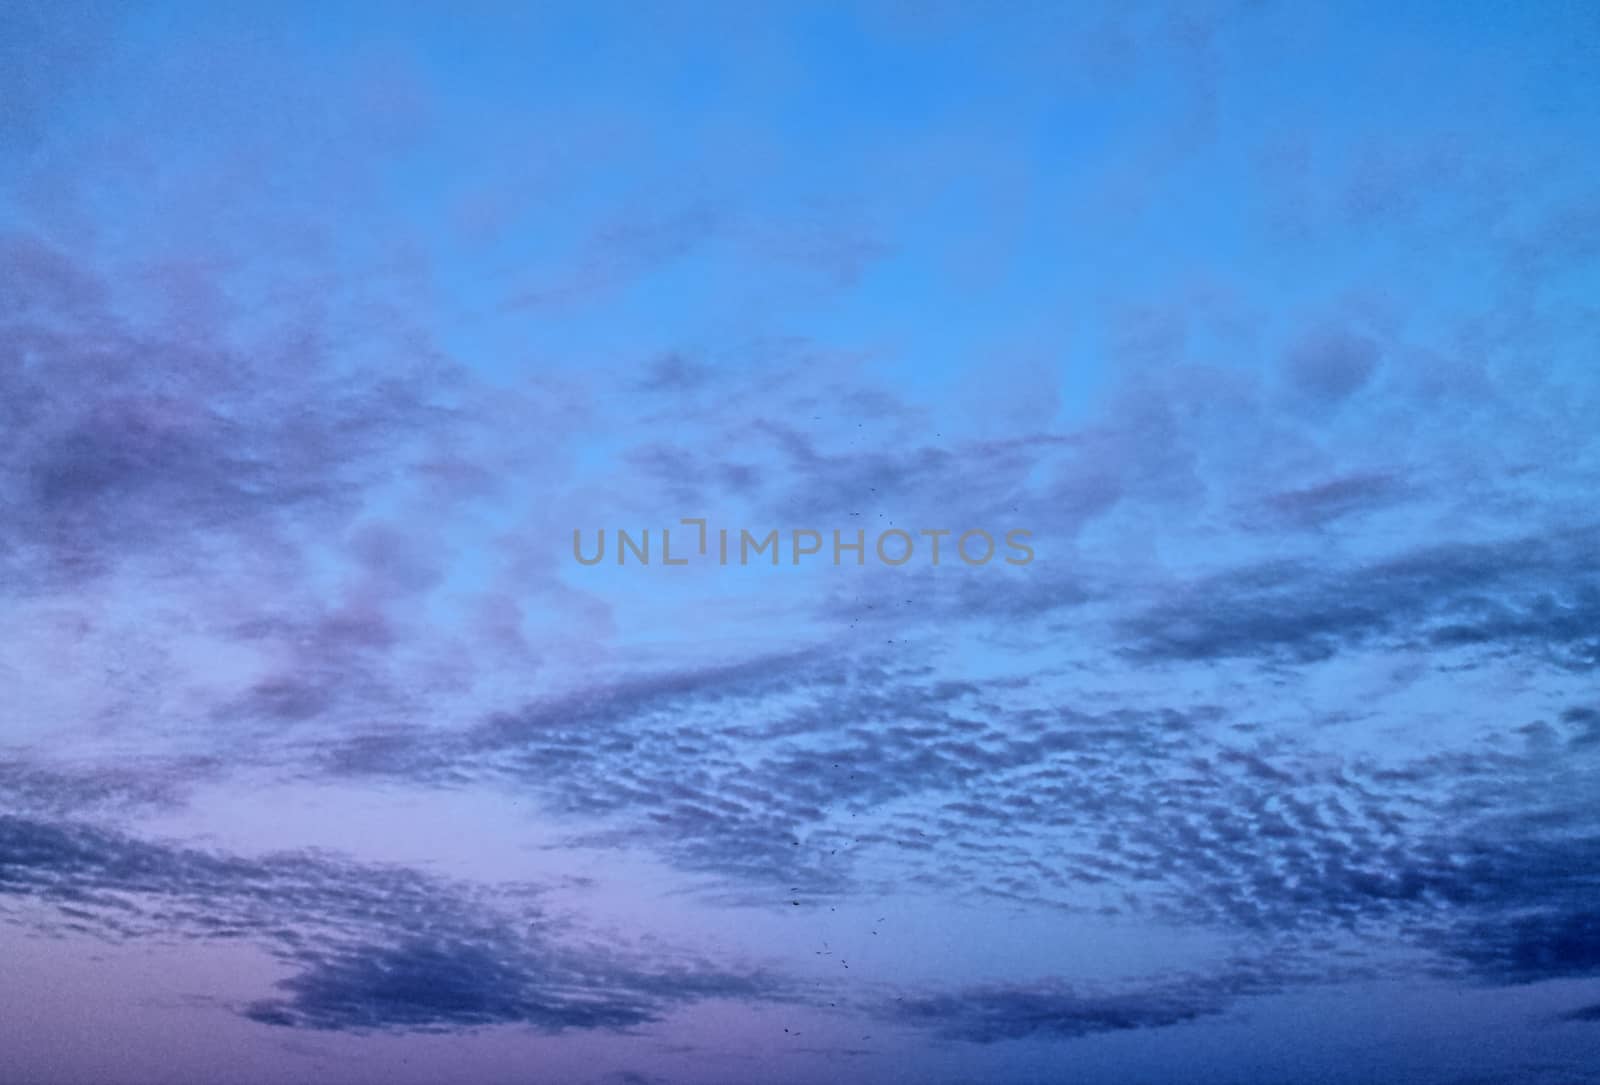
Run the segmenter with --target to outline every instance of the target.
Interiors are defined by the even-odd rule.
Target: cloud
[[[815,651],[621,680],[494,717],[460,737],[380,735],[326,749],[328,771],[500,786],[536,800],[544,812],[588,827],[570,840],[584,846],[646,848],[708,883],[701,888],[719,899],[769,905],[799,896],[807,903],[868,890],[871,870],[949,893],[1057,907],[1131,909],[1181,924],[1206,922],[1264,937],[1402,919],[1417,926],[1422,941],[1462,959],[1453,940],[1465,925],[1576,892],[1570,859],[1588,846],[1581,795],[1594,773],[1582,711],[1564,713],[1549,743],[1533,738],[1522,755],[1484,751],[1410,760],[1331,758],[1309,743],[1253,739],[1217,707],[1091,712],[1070,707],[1070,682],[1041,675],[952,682],[935,668]],[[1564,830],[1545,833],[1527,803],[1533,793],[1563,810]],[[1478,804],[1501,811],[1500,819],[1467,821],[1452,813]],[[1559,790],[1548,779],[1556,749],[1568,751]]]
[[[333,363],[309,342],[301,344],[294,377],[276,373],[270,357],[248,357],[209,335],[179,326],[142,327],[123,316],[96,272],[43,240],[17,235],[0,238],[0,261],[31,285],[0,309],[8,343],[0,373],[0,401],[6,402],[8,439],[0,461],[0,500],[8,511],[0,535],[0,581],[14,594],[108,574],[130,559],[156,560],[192,574],[217,557],[212,548],[225,541],[231,555],[270,555],[298,530],[335,531],[355,514],[361,496],[393,471],[420,471],[451,416],[442,403],[454,378],[424,358],[359,375]]]
[[[1282,561],[1243,567],[1191,584],[1121,622],[1131,657],[1142,661],[1247,659],[1307,664],[1360,648],[1509,651],[1567,670],[1586,671],[1600,665],[1600,641],[1594,633],[1600,612],[1600,585],[1589,557],[1600,538],[1592,525],[1492,543],[1447,544],[1425,547],[1384,560],[1330,567]]]
[[[570,256],[566,267],[549,279],[514,288],[500,304],[507,311],[540,310],[593,303],[660,268],[688,255],[725,232],[728,212],[711,202],[700,200],[668,213],[636,212],[600,226],[589,234]]]
[[[1482,975],[1499,982],[1524,983],[1566,978],[1600,976],[1600,911],[1569,898],[1565,907],[1538,907],[1531,883],[1514,883],[1520,895],[1527,895],[1522,909],[1495,919],[1477,922],[1456,937],[1453,951]],[[1593,900],[1594,878],[1575,873],[1572,880],[1583,883],[1588,898]],[[1585,850],[1591,854],[1598,850],[1592,842]],[[1572,860],[1583,861],[1578,854]]]
[[[524,894],[500,900],[491,889],[465,887],[400,867],[357,863],[325,855],[292,853],[245,858],[147,840],[81,823],[2,815],[0,819],[0,904],[8,897],[35,900],[56,909],[49,927],[115,938],[247,939],[297,969],[278,985],[284,995],[250,1002],[239,1012],[263,1024],[331,1030],[431,1031],[513,1023],[549,1030],[635,1027],[659,1019],[673,1007],[713,997],[786,998],[778,979],[758,972],[725,970],[656,950],[653,956],[586,943],[539,911]]]
[[[6,919],[103,939],[247,940],[288,972],[237,1011],[264,1025],[331,1031],[640,1030],[697,1001],[797,999],[789,979],[652,945],[598,943],[512,886],[464,884],[311,851],[251,857],[142,837],[126,825],[150,812],[180,823],[195,785],[471,790],[533,821],[490,830],[546,843],[545,862],[643,864],[684,923],[723,929],[728,904],[807,919],[885,896],[935,911],[1090,916],[1230,941],[1280,966],[1103,985],[1046,979],[912,990],[887,1018],[965,1044],[1079,1037],[1216,1020],[1248,997],[1338,980],[1346,952],[1473,986],[1595,976],[1600,716],[1584,686],[1600,663],[1593,320],[1580,280],[1600,237],[1585,158],[1547,110],[1479,109],[1496,131],[1484,145],[1428,130],[1436,110],[1396,110],[1377,134],[1229,110],[1268,100],[1227,69],[1242,49],[1303,50],[1304,21],[1230,3],[1017,20],[964,15],[901,55],[854,24],[833,92],[906,61],[889,110],[836,110],[777,32],[741,22],[719,78],[744,104],[716,108],[680,62],[718,44],[678,39],[670,15],[601,56],[629,65],[614,82],[587,61],[508,85],[497,42],[462,39],[470,63],[436,64],[414,21],[348,68],[308,65],[294,20],[225,18],[116,43],[116,19],[32,3],[0,12],[0,132],[22,148],[0,248],[0,731],[0,904]],[[706,570],[625,580],[564,561],[573,526],[658,525],[698,513],[757,528],[1031,529],[1039,559],[1026,569]],[[1288,148],[1270,190],[1229,191],[1256,138]],[[956,43],[980,62],[970,95],[925,78]],[[1118,103],[1096,120],[1093,93],[1061,112],[1062,56]],[[540,16],[509,37],[560,45],[585,22]],[[1253,208],[1293,213],[1292,250],[1256,232]],[[1521,52],[1498,50],[1496,88],[1529,87]],[[759,123],[797,104],[830,110],[826,125]],[[1348,41],[1325,59],[1345,74],[1378,55]],[[551,91],[481,111],[473,95]],[[806,140],[824,128],[841,155],[819,161]],[[654,923],[630,884],[614,902]]]
[[[328,768],[505,787],[577,826],[571,846],[646,848],[686,873],[703,877],[699,893],[726,904],[804,906],[876,891],[879,878],[958,898],[1078,911],[1107,911],[1229,931],[1268,946],[1300,946],[1335,933],[1390,937],[1430,954],[1440,971],[1501,983],[1586,974],[1594,967],[1583,944],[1598,826],[1589,799],[1600,769],[1583,707],[1522,728],[1520,749],[1487,743],[1436,755],[1385,758],[1328,754],[1310,736],[1258,735],[1218,707],[1090,712],[1070,707],[1072,682],[1043,675],[952,681],[937,668],[817,651],[614,682],[493,718],[460,739],[379,739],[363,752],[335,746]],[[1045,992],[1070,1020],[1146,1020],[1123,1002],[1086,1000],[1072,1017],[1067,993]],[[1149,1021],[1197,1005],[1157,999]]]
[[[302,972],[279,983],[288,997],[250,1003],[244,1015],[264,1024],[344,1030],[402,1029],[423,1031],[518,1023],[554,1031],[569,1028],[628,1028],[654,1019],[654,1006],[640,997],[553,989],[541,974],[540,962],[505,953],[503,946],[475,941],[406,936],[394,944],[348,946],[334,953],[317,955]]]
[[[53,817],[106,815],[153,809],[170,810],[182,807],[193,784],[217,773],[223,767],[219,761],[210,758],[188,757],[165,762],[127,763],[115,765],[42,764],[18,758],[0,758],[0,794],[13,813],[45,814]]]
[[[1273,991],[1278,987],[1266,975],[1243,971],[1212,977],[1189,976],[1113,992],[1090,993],[1058,981],[980,986],[934,996],[905,998],[892,1002],[886,1014],[898,1023],[929,1030],[942,1038],[980,1044],[1032,1038],[1071,1039],[1105,1033],[1169,1027],[1223,1014],[1241,997]]]
[[[1279,525],[1294,528],[1315,528],[1349,516],[1391,506],[1406,495],[1406,487],[1391,474],[1362,472],[1273,493],[1260,502],[1260,512]]]

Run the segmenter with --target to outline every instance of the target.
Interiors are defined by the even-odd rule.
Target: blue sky
[[[1600,1066],[1600,668],[1597,72],[1600,20],[1585,4],[960,4],[0,5],[0,927],[0,1081],[657,1082],[1577,1082]],[[1033,562],[646,566],[575,562],[572,533],[679,530],[684,516],[738,532],[1031,531]]]

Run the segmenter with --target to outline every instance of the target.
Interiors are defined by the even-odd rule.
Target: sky
[[[0,0],[0,1082],[11,1083],[969,1083],[1584,1083],[1600,1077],[1600,9],[1582,2],[766,3],[151,4]],[[777,561],[738,547],[778,531]],[[653,548],[619,562],[619,531]]]

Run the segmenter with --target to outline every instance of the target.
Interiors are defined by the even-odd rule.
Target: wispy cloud
[[[655,957],[590,943],[543,914],[525,886],[499,900],[491,891],[454,884],[402,867],[367,864],[312,853],[245,858],[147,840],[89,825],[7,815],[0,818],[0,896],[45,903],[54,910],[51,929],[114,938],[248,939],[297,970],[278,985],[284,994],[239,1007],[247,1017],[265,1024],[335,1030],[434,1030],[514,1023],[545,1029],[625,1028],[659,1020],[671,1007],[708,998],[764,999],[782,996],[780,982],[757,971],[719,970],[692,958]]]

